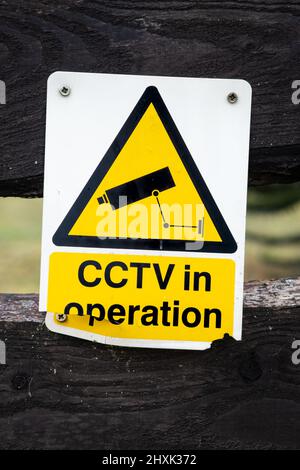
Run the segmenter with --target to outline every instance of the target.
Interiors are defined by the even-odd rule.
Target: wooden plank
[[[253,0],[236,2],[226,1],[219,3],[212,1],[196,2],[192,0],[156,1],[125,1],[45,0],[0,2],[0,79],[7,83],[7,104],[0,106],[0,195],[42,196],[46,82],[50,73],[59,70],[179,76],[245,78],[253,87],[253,103],[250,172],[250,184],[263,184],[273,182],[292,182],[300,179],[300,159],[299,106],[291,104],[292,81],[300,78],[299,46],[300,42],[300,6],[297,2],[270,0],[260,2]]]
[[[300,366],[292,365],[292,341],[300,338],[300,301],[299,296],[300,278],[263,283],[246,284],[243,341],[237,342],[228,336],[213,343],[212,348],[206,351],[177,351],[122,348],[101,345],[48,332],[43,322],[43,315],[37,311],[37,295],[0,295],[0,317],[1,339],[5,340],[7,351],[7,365],[0,366],[0,448],[5,449],[56,449],[60,448],[77,449],[241,449],[289,449],[300,448]],[[284,294],[283,302],[277,301]]]

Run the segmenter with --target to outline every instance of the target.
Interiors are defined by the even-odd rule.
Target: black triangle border
[[[234,253],[237,249],[237,245],[222,215],[209,190],[177,128],[163,100],[156,87],[150,85],[146,89],[96,169],[55,233],[52,240],[55,245],[62,246],[104,248],[118,248],[165,251],[196,251],[191,247],[187,249],[187,244],[192,246],[192,242],[177,240],[143,239],[115,238],[103,239],[91,236],[68,235],[71,229],[115,160],[150,104],[153,104],[197,191],[211,218],[221,238],[221,242],[206,241],[201,248],[195,250],[202,253]]]

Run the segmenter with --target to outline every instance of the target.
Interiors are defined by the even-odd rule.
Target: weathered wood
[[[244,308],[276,308],[300,306],[300,278],[283,278],[278,280],[266,281],[251,281],[246,283],[244,287]]]
[[[43,314],[37,312],[37,295],[0,295],[0,330],[7,347],[7,365],[0,366],[0,448],[93,449],[236,449],[259,448],[292,449],[300,447],[300,366],[293,365],[291,358],[293,341],[300,338],[299,278],[265,283],[263,289],[256,283],[246,284],[243,341],[238,343],[230,337],[214,342],[211,349],[206,351],[173,351],[110,347],[48,332],[43,323]],[[278,308],[283,302],[276,300],[284,295],[284,307]]]
[[[234,2],[226,0],[222,2],[185,0],[161,1],[114,1],[32,0],[24,2],[12,0],[8,2],[0,1],[0,79],[5,80],[7,88],[7,104],[0,107],[0,195],[38,196],[42,195],[46,82],[48,75],[56,70],[210,77],[224,77],[245,78],[253,87],[253,103],[250,172],[250,184],[296,181],[300,179],[300,157],[299,106],[291,104],[292,81],[300,78],[299,48],[300,40],[300,6],[297,2],[269,0],[262,2],[255,0]]]

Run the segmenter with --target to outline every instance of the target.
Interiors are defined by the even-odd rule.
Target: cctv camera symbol
[[[110,203],[113,210],[119,209],[119,208],[139,201],[152,195],[154,191],[161,192],[176,186],[168,166],[161,169],[125,183],[110,189],[106,190],[103,196],[99,197],[98,200],[99,204]]]
[[[185,227],[197,229],[199,234],[203,235],[204,222],[203,218],[199,220],[197,226],[171,225],[166,221],[159,198],[160,193],[176,186],[168,166],[161,169],[114,187],[105,191],[103,195],[97,199],[99,204],[109,203],[114,211],[128,205],[134,203],[151,196],[154,196],[159,207],[163,222],[164,228],[175,227]]]

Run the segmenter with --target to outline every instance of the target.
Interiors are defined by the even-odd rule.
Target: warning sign
[[[50,262],[48,310],[52,312],[61,312],[68,317],[64,325],[94,334],[116,338],[132,338],[154,340],[184,340],[188,337],[192,341],[211,341],[228,333],[233,334],[234,273],[235,269],[233,260],[202,259],[153,256],[150,261],[149,256],[109,255],[90,255],[78,253],[52,253]],[[145,295],[145,291],[151,292],[151,296]]]
[[[229,229],[196,165],[156,87],[147,88],[120,131],[55,234],[53,240],[56,245],[69,246],[131,248],[139,249],[198,250],[205,252],[235,252],[236,244]],[[202,242],[197,244],[185,242]]]
[[[52,331],[109,344],[148,347],[202,349],[226,334],[241,339],[243,266],[251,90],[247,83],[240,80],[210,80],[67,73],[57,72],[50,77],[48,85],[47,127],[40,310],[47,310],[46,324]],[[62,83],[73,91],[65,96],[59,92]],[[234,90],[238,99],[234,104],[226,97]]]

